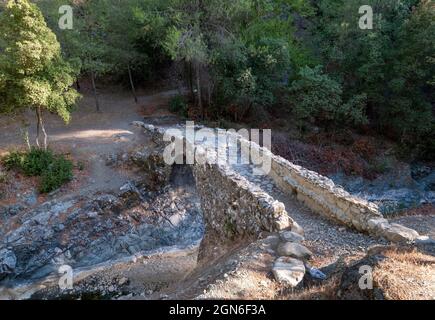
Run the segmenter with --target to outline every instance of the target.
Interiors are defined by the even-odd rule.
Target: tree
[[[104,19],[104,24],[103,28],[107,35],[107,44],[110,48],[108,53],[110,62],[113,67],[113,72],[124,76],[126,71],[128,76],[128,80],[135,102],[138,102],[135,83],[133,76],[133,71],[139,70],[147,64],[149,58],[147,53],[139,50],[137,43],[142,32],[140,26],[139,21],[135,18],[136,6],[138,4],[136,0],[107,0],[105,1],[99,1],[100,5],[103,5],[110,14]]]
[[[431,0],[387,0],[383,1],[369,0],[364,4],[372,5],[374,12],[373,30],[361,30],[358,26],[358,9],[361,4],[360,0],[324,0],[316,2],[318,14],[313,20],[314,44],[329,76],[341,83],[343,87],[343,96],[348,99],[360,94],[367,94],[366,112],[372,127],[397,139],[404,145],[417,146],[421,149],[434,148],[433,137],[435,118],[431,109],[434,102],[433,87],[435,40],[435,6]],[[427,147],[420,147],[422,141],[428,141]]]
[[[87,0],[78,2],[70,0],[67,3],[73,7],[74,11],[73,30],[62,30],[58,28],[59,6],[66,3],[64,0],[40,0],[39,4],[53,30],[56,30],[56,34],[61,44],[62,50],[66,57],[75,63],[80,69],[81,74],[87,74],[90,78],[97,112],[101,111],[97,88],[97,80],[99,76],[106,74],[113,70],[114,65],[110,58],[111,47],[108,43],[108,35],[104,28],[107,22],[110,11],[106,0],[98,1],[89,1]]]
[[[48,28],[41,13],[36,5],[32,4],[27,0],[10,0],[0,17],[0,42],[2,46],[0,60],[0,94],[4,100],[2,109],[13,113],[28,107],[35,111],[37,122],[36,146],[40,147],[40,133],[44,135],[43,148],[47,149],[47,136],[42,115],[44,110],[58,115],[67,123],[70,119],[70,109],[78,99],[79,95],[71,86],[74,82],[77,72],[69,63],[62,58],[60,47],[53,32]]]
[[[304,64],[308,59],[304,58],[305,53],[294,34],[293,16],[297,13],[311,14],[310,6],[308,1],[281,0],[277,1],[260,0],[252,1],[236,0],[232,1],[204,0],[190,1],[174,1],[170,19],[172,25],[168,31],[163,45],[174,60],[189,65],[184,75],[191,88],[193,74],[196,84],[196,101],[203,114],[205,107],[236,105],[235,118],[242,117],[250,112],[252,106],[269,107],[275,103],[277,91],[286,85],[286,80],[291,72]]]
[[[203,36],[197,25],[182,31],[174,27],[168,35],[166,47],[168,51],[172,56],[174,60],[179,60],[187,62],[190,65],[194,65],[197,92],[197,103],[203,118],[205,113],[203,104],[203,100],[201,78],[201,69],[207,64],[208,54],[208,49],[203,39]],[[188,75],[192,77],[192,74]]]
[[[333,124],[337,127],[343,127],[347,125],[358,125],[367,123],[367,119],[364,113],[364,109],[366,96],[364,94],[355,96],[344,104],[342,96],[343,92],[342,87],[339,83],[323,73],[321,67],[318,66],[314,68],[306,67],[300,70],[298,79],[293,81],[290,87],[290,104],[292,107],[292,113],[298,120],[315,121],[319,124],[329,127]]]

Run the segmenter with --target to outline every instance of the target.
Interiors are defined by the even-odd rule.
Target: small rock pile
[[[304,239],[304,232],[300,226],[295,222],[290,231],[284,231],[280,232],[280,242],[275,252],[280,256],[275,262],[272,269],[275,279],[279,282],[295,288],[303,279],[306,271],[305,263],[312,256],[312,252],[301,243]]]

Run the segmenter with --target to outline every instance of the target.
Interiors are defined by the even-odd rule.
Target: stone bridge
[[[264,175],[254,175],[252,171],[260,169],[252,164],[233,164],[227,161],[227,150],[219,150],[216,140],[192,141],[184,136],[184,126],[177,126],[171,134],[173,143],[178,142],[184,146],[182,156],[185,160],[187,150],[196,154],[196,161],[191,165],[200,197],[206,230],[205,238],[212,236],[224,242],[239,237],[257,237],[261,231],[277,232],[283,230],[304,231],[292,217],[292,212],[287,212],[285,205],[271,196],[268,189],[275,187],[282,191],[292,201],[300,202],[313,212],[358,231],[394,242],[412,242],[421,238],[416,231],[397,224],[390,224],[381,214],[375,204],[351,195],[328,178],[294,164],[272,153],[267,149],[235,133],[227,132],[228,141],[236,142],[240,147],[255,152],[250,152],[252,163],[258,163],[266,158],[271,164],[270,170]],[[170,142],[164,140],[164,134],[169,127],[158,127],[135,121],[134,125],[142,127],[151,134],[156,145],[153,155],[158,160],[161,172],[165,172],[168,177],[172,166],[167,164],[162,159],[164,151]],[[154,171],[159,172],[155,166]]]

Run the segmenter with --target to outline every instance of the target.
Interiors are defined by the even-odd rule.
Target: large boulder
[[[384,230],[383,235],[385,238],[393,242],[399,242],[397,243],[406,242],[412,242],[418,238],[419,236],[418,232],[412,229],[403,226],[398,224],[397,224],[392,223],[389,227]]]
[[[277,253],[281,256],[289,256],[295,258],[304,260],[308,260],[312,255],[312,253],[309,249],[302,245],[298,243],[292,242],[284,242],[279,245],[277,249]]]
[[[280,233],[280,237],[283,241],[290,242],[302,242],[304,239],[305,238],[301,235],[292,231],[284,231]]]
[[[281,283],[288,285],[292,287],[295,287],[302,281],[305,274],[305,267],[303,262],[297,259],[289,257],[279,257],[275,262],[272,271],[276,280]]]

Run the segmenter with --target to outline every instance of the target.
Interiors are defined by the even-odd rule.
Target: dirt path
[[[49,135],[49,145],[54,151],[70,154],[73,160],[84,164],[86,173],[84,178],[78,177],[74,184],[76,188],[69,187],[68,194],[84,194],[98,190],[103,191],[116,190],[126,182],[125,174],[106,165],[106,161],[109,156],[116,154],[129,152],[143,143],[143,135],[142,130],[130,125],[132,121],[141,120],[146,113],[157,114],[163,114],[167,113],[164,106],[170,96],[177,93],[176,91],[167,91],[152,95],[143,95],[139,97],[139,103],[135,104],[130,95],[118,89],[111,91],[107,90],[100,94],[100,100],[102,112],[96,112],[93,99],[90,93],[85,92],[83,98],[73,113],[71,122],[66,126],[57,116],[45,114],[46,129]],[[21,120],[10,117],[1,117],[0,122],[0,129],[2,133],[0,141],[0,155],[8,151],[24,147],[23,139],[20,132]],[[24,118],[30,125],[29,134],[32,144],[36,133],[34,114],[26,111]]]

